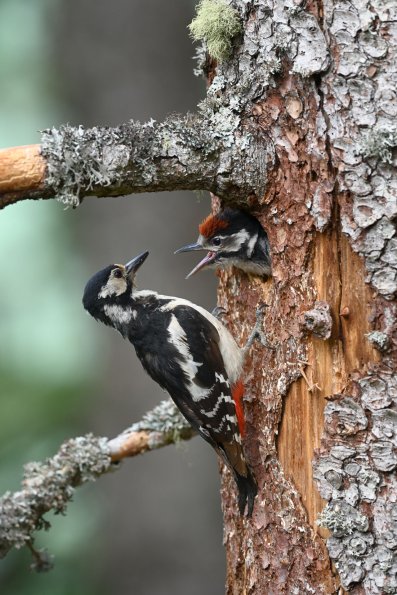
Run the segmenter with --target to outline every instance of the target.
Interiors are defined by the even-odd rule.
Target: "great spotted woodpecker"
[[[203,268],[225,268],[232,265],[248,273],[264,277],[271,276],[271,264],[270,249],[267,234],[257,219],[244,211],[227,208],[214,215],[210,214],[199,226],[199,236],[196,243],[189,244],[177,250],[176,253],[200,250],[208,250],[207,254],[187,276],[188,278]]]
[[[251,517],[257,485],[245,457],[240,437],[244,436],[243,387],[241,380],[244,351],[240,349],[227,329],[212,315],[201,307],[183,299],[161,295],[153,291],[136,289],[134,277],[148,255],[145,251],[125,265],[117,264],[110,265],[95,274],[88,282],[84,290],[83,303],[85,309],[97,320],[116,329],[133,344],[137,355],[147,373],[164,389],[168,392],[184,416],[198,433],[215,449],[231,470],[237,485],[239,510],[242,515],[247,508],[247,515]]]

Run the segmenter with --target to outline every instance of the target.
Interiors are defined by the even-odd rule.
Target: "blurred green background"
[[[152,252],[140,277],[142,286],[189,298],[211,309],[216,303],[215,277],[210,273],[186,283],[183,278],[196,259],[172,256],[172,250],[196,238],[197,224],[210,208],[209,200],[186,192],[124,199],[88,199],[77,211],[67,210],[54,201],[20,203],[0,211],[0,492],[19,489],[23,464],[52,455],[64,439],[91,431],[101,435],[115,435],[165,396],[143,373],[131,348],[109,329],[97,325],[82,311],[81,294],[89,275],[110,262],[125,261],[146,248]],[[87,125],[114,125],[129,119],[162,119],[167,113],[192,111],[204,92],[204,82],[192,78],[193,52],[186,28],[194,12],[194,2],[179,0],[171,5],[160,0],[117,0],[111,3],[101,0],[0,0],[0,147],[40,142],[39,130],[65,122]],[[77,491],[66,517],[53,517],[51,532],[37,535],[36,547],[47,547],[56,556],[54,571],[40,575],[29,571],[30,557],[27,551],[13,552],[0,563],[0,593],[15,595],[125,594],[149,595],[223,593],[224,574],[221,520],[216,457],[202,441],[196,440],[178,449],[171,448],[125,463],[121,470]]]
[[[23,464],[30,460],[39,460],[51,454],[66,437],[74,435],[80,431],[80,419],[88,414],[93,399],[87,398],[96,382],[95,365],[101,357],[101,350],[97,348],[88,321],[80,316],[80,302],[70,299],[70,290],[80,292],[86,277],[86,267],[75,241],[75,230],[66,221],[61,208],[51,203],[31,203],[27,202],[2,211],[0,218],[1,272],[2,280],[0,296],[0,391],[1,397],[0,430],[0,492],[18,489]],[[2,147],[39,142],[38,130],[61,122],[71,114],[62,96],[59,75],[55,66],[51,45],[55,39],[49,34],[55,13],[62,3],[52,0],[19,1],[2,0],[0,7],[0,76],[2,90],[0,98],[0,142]],[[30,556],[27,551],[13,552],[0,563],[0,584],[2,593],[31,594],[48,592],[54,594],[98,592],[98,582],[85,570],[98,552],[88,545],[93,542],[100,520],[100,507],[95,507],[87,514],[92,486],[77,498],[67,519],[51,518],[53,528],[50,533],[37,539],[37,545],[44,544],[57,553],[57,563],[54,571],[43,576],[29,571]]]

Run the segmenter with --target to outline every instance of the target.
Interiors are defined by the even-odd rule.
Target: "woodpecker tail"
[[[256,481],[251,471],[247,468],[248,472],[247,476],[241,476],[236,473],[234,474],[239,494],[238,497],[238,503],[240,514],[244,515],[246,507],[247,509],[246,516],[251,517],[252,515],[255,497],[256,497],[258,489]]]
[[[240,514],[244,515],[246,507],[247,509],[246,516],[252,517],[254,502],[258,489],[256,481],[252,472],[248,466],[244,456],[241,444],[234,442],[232,443],[222,443],[220,453],[232,472],[238,489],[238,503]]]

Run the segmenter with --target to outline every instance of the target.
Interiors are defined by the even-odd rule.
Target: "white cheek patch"
[[[250,236],[248,232],[247,231],[243,229],[236,233],[231,236],[230,235],[230,240],[228,241],[227,246],[228,250],[233,251],[238,251],[244,243],[248,241]]]
[[[248,243],[248,247],[247,252],[248,257],[251,257],[256,243],[258,238],[258,234],[254,234],[250,239]]]
[[[127,281],[123,278],[118,278],[110,277],[107,283],[103,286],[98,294],[100,298],[104,298],[114,296],[118,296],[122,294],[126,291],[127,287]]]
[[[131,308],[124,308],[119,305],[104,305],[104,311],[106,315],[113,323],[117,325],[121,325],[128,324],[131,320],[136,318],[137,314],[136,310],[132,310]]]

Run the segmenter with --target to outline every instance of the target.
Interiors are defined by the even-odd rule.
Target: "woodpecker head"
[[[134,292],[135,284],[135,277],[138,270],[146,259],[149,253],[147,251],[140,254],[124,265],[120,264],[115,264],[109,265],[92,276],[86,285],[83,296],[83,306],[94,318],[108,325],[113,326],[121,330],[121,326],[128,324],[132,317],[131,300]]]
[[[269,245],[267,235],[257,219],[241,210],[227,208],[214,215],[209,215],[199,226],[199,236],[196,243],[189,244],[179,249],[174,253],[202,250],[208,250],[207,254],[187,276],[188,278],[203,268],[225,268],[232,265],[247,272],[262,276],[271,276],[271,263]]]

